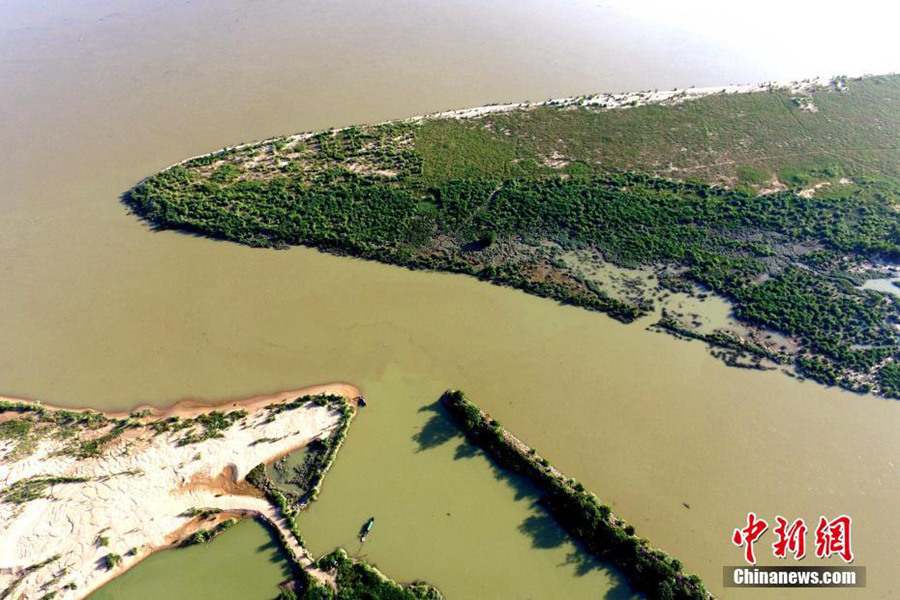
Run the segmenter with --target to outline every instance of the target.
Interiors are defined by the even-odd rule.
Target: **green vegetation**
[[[52,485],[72,483],[81,483],[89,480],[81,477],[32,477],[19,480],[9,485],[0,491],[0,501],[12,504],[22,504],[45,496],[48,488]]]
[[[111,570],[121,563],[122,559],[121,555],[113,553],[109,553],[103,557],[103,564],[107,570]]]
[[[14,419],[0,422],[0,440],[14,439],[26,437],[32,431],[33,422],[28,420],[20,419]]]
[[[201,442],[210,439],[224,437],[222,431],[229,428],[236,422],[247,416],[247,412],[243,410],[238,410],[225,413],[214,411],[199,415],[193,419],[177,421],[179,428],[192,428],[176,443],[180,446]]]
[[[42,423],[50,423],[62,426],[75,426],[96,429],[111,423],[125,422],[109,418],[101,413],[90,410],[77,410],[48,409],[36,402],[12,401],[0,399],[0,414],[7,412],[13,412],[32,416]]]
[[[502,467],[521,473],[533,481],[544,493],[541,502],[566,531],[583,545],[587,551],[619,568],[634,588],[647,594],[650,598],[699,600],[710,597],[697,576],[683,573],[680,562],[651,547],[649,541],[635,535],[634,528],[612,513],[611,508],[602,503],[579,483],[567,478],[529,447],[509,433],[472,403],[460,391],[448,391],[441,398],[442,403],[457,420],[469,440],[484,449],[488,455]]]
[[[210,542],[217,536],[230,528],[236,524],[237,520],[233,518],[229,518],[219,523],[214,527],[210,529],[197,531],[184,542],[184,545],[189,545],[204,544]]]
[[[12,447],[7,457],[13,459],[31,454],[34,450],[39,435],[35,431],[35,422],[31,419],[23,417],[0,422],[0,442],[4,441],[8,441],[12,443]]]
[[[117,438],[124,429],[117,425],[113,430],[105,434],[95,438],[81,439],[76,442],[73,451],[76,456],[80,458],[87,458],[99,456],[106,444]]]
[[[217,508],[206,508],[202,509],[193,507],[184,511],[181,515],[189,518],[198,517],[201,519],[207,519],[222,512],[222,510]]]
[[[587,107],[551,105],[523,111],[490,114],[474,119],[429,121],[416,132],[425,178],[431,186],[445,180],[487,176],[500,180],[563,173],[575,176],[588,172],[633,171],[732,186],[739,178],[752,185],[765,185],[779,173],[800,174],[809,182],[859,176],[897,177],[899,150],[896,137],[900,122],[900,76],[856,79],[806,93],[779,89],[762,93],[717,95],[669,106],[646,106],[623,110],[598,110]],[[791,100],[798,95],[807,95],[818,110],[813,112],[800,109]]]
[[[790,361],[785,353],[776,352],[764,346],[736,338],[725,333],[717,332],[709,334],[703,334],[685,326],[676,320],[667,316],[664,311],[663,317],[654,326],[680,337],[704,341],[714,346],[735,351],[730,362],[736,366],[742,366],[750,368],[764,369],[761,359],[767,359],[777,364],[781,364]],[[738,360],[745,356],[751,357],[751,362],[747,363]]]
[[[753,166],[740,166],[734,171],[739,183],[750,186],[763,186],[772,176],[764,170]]]
[[[302,496],[291,490],[278,486],[267,474],[265,464],[259,464],[247,474],[247,481],[262,491],[273,504],[278,507],[291,532],[301,545],[305,545],[297,524],[297,516],[310,502],[314,501],[317,496],[325,474],[331,466],[346,437],[353,411],[343,396],[320,394],[300,397],[288,403],[273,404],[268,407],[270,418],[284,411],[297,409],[310,403],[321,407],[329,406],[341,413],[342,418],[337,431],[328,438],[319,442],[312,453],[308,468],[302,470],[302,480],[298,484],[307,491]]]
[[[879,382],[885,394],[891,397],[900,398],[900,364],[895,362],[891,362],[884,365],[879,372]]]
[[[443,597],[438,590],[422,582],[416,582],[402,586],[386,577],[379,571],[367,563],[352,559],[341,549],[317,560],[317,566],[324,571],[333,572],[338,590],[336,594],[319,586],[313,593],[300,596],[305,599],[312,598],[333,598],[337,600],[439,600]]]
[[[655,270],[663,282],[683,289],[698,286],[730,300],[737,318],[755,329],[781,331],[797,343],[787,359],[809,378],[863,392],[871,389],[897,397],[883,366],[900,356],[895,326],[900,320],[900,305],[892,296],[858,289],[870,262],[900,260],[900,148],[900,76],[835,81],[831,87],[711,96],[674,105],[605,110],[584,106],[587,100],[490,114],[472,118],[415,121],[323,132],[302,138],[282,138],[194,159],[148,178],[127,195],[135,211],[158,227],[183,229],[256,246],[305,245],[413,268],[457,272],[610,315],[627,323],[654,310],[651,297],[618,300],[557,257],[558,250],[591,250],[615,265]],[[708,340],[731,348],[733,340]],[[783,191],[757,194],[764,186]]]
[[[127,428],[134,425],[126,419],[114,419],[97,412],[88,410],[80,411],[48,409],[36,403],[0,400],[0,414],[7,412],[18,413],[16,417],[0,423],[0,441],[10,440],[15,444],[6,458],[17,459],[31,454],[35,449],[38,441],[45,435],[51,435],[59,439],[69,439],[67,446],[59,452],[81,458],[90,458],[100,454],[107,443],[115,439]]]
[[[319,394],[315,395],[306,395],[285,403],[276,403],[266,407],[270,415],[273,416],[283,412],[300,408],[310,403],[322,407],[330,405],[334,407],[343,409],[346,405],[346,401],[342,396],[331,394]]]

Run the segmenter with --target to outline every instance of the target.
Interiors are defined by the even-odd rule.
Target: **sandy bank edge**
[[[270,404],[307,395],[332,394],[342,396],[352,403],[361,393],[360,389],[353,385],[345,382],[330,382],[297,389],[292,389],[261,394],[240,398],[225,398],[217,400],[180,399],[169,405],[158,406],[147,403],[138,404],[129,409],[105,410],[90,406],[66,406],[55,404],[47,404],[35,399],[21,396],[0,394],[0,401],[19,402],[36,405],[46,410],[57,411],[61,410],[78,412],[89,411],[100,413],[110,418],[128,418],[133,411],[149,410],[151,418],[158,419],[173,416],[191,418],[215,410],[227,410],[242,409],[252,412]]]
[[[526,110],[547,106],[562,108],[577,106],[589,107],[595,110],[609,110],[650,105],[669,105],[716,95],[755,93],[773,91],[787,91],[798,94],[805,94],[817,89],[824,89],[843,77],[860,78],[894,74],[890,73],[876,74],[858,73],[853,75],[820,76],[788,81],[773,81],[715,86],[676,88],[665,90],[658,89],[616,93],[595,93],[555,98],[542,101],[525,101],[506,103],[493,103],[475,107],[439,111],[408,117],[404,117],[372,123],[358,123],[354,125],[374,126],[392,123],[419,123],[430,120],[443,119],[469,119],[493,113],[503,113],[521,109]],[[276,136],[234,144],[223,148],[185,158],[157,171],[162,172],[199,158],[271,143],[277,140],[295,141],[307,139],[323,131],[341,131],[352,126],[332,128]]]
[[[199,505],[218,509],[222,511],[212,522],[190,521],[165,535],[165,540],[150,546],[143,546],[127,564],[105,572],[95,573],[91,581],[82,580],[78,590],[69,590],[76,598],[83,598],[128,571],[148,557],[160,551],[178,547],[185,536],[229,517],[240,519],[253,518],[263,522],[265,526],[278,532],[284,550],[295,557],[311,575],[323,583],[333,585],[328,575],[315,569],[312,556],[293,537],[279,510],[263,497],[247,496],[245,492],[221,488],[211,481],[202,486],[202,494],[192,493],[205,501]],[[246,410],[250,416],[274,404],[288,402],[299,397],[325,394],[342,396],[349,402],[355,416],[360,390],[349,383],[334,382],[292,390],[263,394],[225,402],[204,402],[193,400],[183,400],[164,408],[142,405],[138,409],[147,408],[151,415],[140,419],[144,425],[174,416],[190,418],[216,410],[230,411],[240,409]],[[36,401],[3,395],[0,399],[35,405],[45,410],[86,411],[101,413],[110,418],[126,418],[132,411],[101,411],[90,408],[82,409],[49,405]],[[308,444],[310,438],[302,438],[271,453],[264,462],[269,462]]]

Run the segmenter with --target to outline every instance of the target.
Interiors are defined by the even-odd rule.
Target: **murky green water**
[[[881,292],[894,295],[900,295],[900,287],[896,284],[900,283],[900,279],[895,278],[891,278],[875,279],[866,281],[862,288]]]
[[[897,404],[799,383],[779,374],[732,370],[710,358],[706,348],[460,276],[420,273],[297,249],[281,252],[246,248],[173,233],[150,233],[117,203],[118,196],[142,177],[178,159],[244,140],[299,130],[386,119],[454,107],[589,92],[784,79],[823,72],[900,70],[888,18],[857,22],[863,15],[814,11],[800,15],[808,31],[842,30],[842,35],[810,36],[798,50],[792,7],[750,11],[735,20],[716,8],[674,14],[666,6],[637,9],[635,3],[526,1],[417,3],[359,2],[104,0],[40,3],[17,0],[0,5],[0,374],[0,391],[62,404],[120,408],[147,401],[162,405],[183,397],[226,398],[337,380],[358,384],[372,402],[353,426],[347,445],[302,528],[316,552],[345,544],[399,579],[433,580],[452,598],[595,598],[622,587],[603,569],[580,569],[581,559],[532,506],[520,484],[500,479],[479,456],[456,458],[458,441],[421,445],[441,428],[428,408],[445,388],[456,386],[608,502],[644,534],[721,592],[721,567],[740,560],[729,536],[750,511],[817,518],[820,513],[853,515],[857,564],[869,567],[869,587],[858,596],[887,597],[900,588],[893,541],[900,536],[900,521],[893,517],[899,492],[900,414]],[[194,580],[199,589],[245,578],[239,569],[202,570],[190,550],[156,556],[169,578]],[[151,585],[147,562],[121,580],[121,593],[133,598]],[[248,565],[269,559],[231,532],[215,543],[239,552]],[[374,514],[378,525],[363,548],[352,545],[359,525]],[[218,598],[243,598],[235,587],[223,585]],[[169,590],[171,600],[195,594]]]
[[[301,529],[313,552],[321,554],[341,545],[352,554],[372,560],[401,581],[421,578],[423,572],[432,571],[429,581],[439,586],[448,598],[551,598],[558,594],[579,598],[628,598],[632,594],[625,580],[574,545],[543,509],[537,506],[538,493],[527,481],[495,469],[481,452],[467,443],[433,395],[425,395],[416,378],[391,367],[380,381],[367,389],[370,405],[363,410],[339,459],[341,466],[330,475],[320,499],[301,520]],[[360,526],[371,516],[376,516],[376,525],[363,545],[356,539]]]
[[[309,452],[304,448],[290,454],[278,461],[278,466],[271,464],[267,465],[267,473],[271,480],[277,484],[280,488],[302,495],[308,491],[305,487],[297,484],[295,469],[301,467],[304,463]]]
[[[252,520],[241,522],[207,545],[157,553],[144,560],[138,567],[134,568],[90,596],[90,600],[153,600],[179,598],[239,598],[243,600],[271,600],[278,595],[278,584],[290,576],[285,558],[277,542],[264,526]]]

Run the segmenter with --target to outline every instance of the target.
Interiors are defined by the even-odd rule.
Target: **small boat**
[[[359,407],[363,407],[367,406],[367,402],[364,396],[358,396],[356,400]]]
[[[361,530],[359,538],[361,542],[365,542],[366,537],[373,527],[374,526],[375,518],[371,517],[363,526]]]

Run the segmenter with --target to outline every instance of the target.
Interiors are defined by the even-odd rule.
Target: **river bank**
[[[360,396],[360,391],[356,386],[346,383],[334,382],[300,388],[295,390],[280,391],[241,398],[231,398],[225,397],[212,401],[198,400],[189,398],[177,400],[167,405],[160,405],[145,403],[139,403],[127,409],[118,408],[106,409],[83,405],[62,406],[47,404],[32,398],[9,395],[0,395],[0,402],[22,403],[31,404],[48,411],[93,411],[111,419],[127,418],[136,413],[145,413],[146,417],[158,420],[170,417],[191,418],[215,410],[221,410],[227,407],[246,410],[252,412],[274,403],[281,403],[300,396],[309,396],[334,394],[352,400]]]
[[[864,20],[862,11],[790,11],[801,19],[772,19],[769,11],[744,11],[759,27],[735,36],[732,23],[682,32],[677,21],[695,23],[699,12],[671,9],[658,28],[611,16],[606,3],[540,1],[527,6],[515,2],[410,5],[386,11],[384,3],[268,3],[257,12],[236,1],[178,3],[151,1],[110,11],[108,3],[58,5],[54,11],[33,11],[32,28],[2,35],[9,60],[3,62],[5,129],[0,175],[3,184],[2,365],[4,391],[69,406],[130,408],[136,402],[167,403],[184,396],[216,400],[334,380],[357,382],[373,406],[354,426],[319,500],[302,521],[305,536],[318,555],[354,540],[360,523],[375,513],[379,523],[365,550],[388,574],[434,581],[452,598],[596,598],[604,594],[604,578],[565,567],[567,548],[535,548],[517,527],[532,515],[505,483],[495,483],[488,466],[454,458],[454,443],[422,452],[409,436],[424,427],[432,413],[418,411],[449,387],[464,389],[495,417],[636,522],[638,529],[718,589],[722,566],[735,558],[728,536],[749,511],[813,516],[820,511],[852,514],[860,562],[879,574],[860,597],[885,597],[898,588],[890,541],[899,534],[889,515],[900,490],[890,462],[900,439],[897,406],[769,374],[726,369],[698,343],[685,343],[464,277],[409,271],[297,249],[286,252],[262,251],[171,233],[151,233],[124,212],[116,198],[136,181],[173,161],[245,140],[525,98],[541,99],[600,90],[636,90],[803,77],[812,73],[897,71],[897,52],[863,57],[867,42],[890,44],[896,35],[872,35],[872,26],[888,29],[889,19]],[[160,579],[195,578],[194,591],[160,590],[174,600],[210,595],[231,600],[271,597],[246,593],[247,570],[194,572],[190,556],[211,556],[217,544],[250,565],[263,541],[230,531],[207,548],[197,547],[152,573]],[[840,36],[810,36],[798,52],[795,23],[812,20]],[[473,537],[487,533],[497,544],[470,546]],[[139,598],[144,585],[135,582],[121,598]],[[754,33],[780,31],[763,45]],[[478,497],[478,510],[469,510],[468,497]],[[451,551],[458,561],[437,560]],[[546,411],[549,398],[561,409]]]
[[[875,76],[754,86],[613,96],[587,96],[532,105],[516,104],[291,136],[229,149],[188,160],[145,179],[123,197],[136,214],[156,229],[173,229],[251,246],[283,249],[298,245],[414,269],[454,272],[606,314],[628,324],[651,312],[665,291],[680,291],[729,301],[739,325],[751,329],[766,354],[780,353],[806,377],[857,392],[893,396],[900,380],[894,362],[900,355],[894,326],[900,306],[889,297],[838,284],[848,271],[866,277],[865,266],[900,255],[892,235],[899,222],[890,198],[900,193],[900,177],[890,144],[900,128],[894,105],[900,92],[900,76]],[[578,250],[616,268],[643,268],[666,289],[638,291],[624,300],[563,257]]]
[[[597,93],[553,98],[542,101],[526,101],[488,104],[480,106],[431,112],[421,115],[366,124],[369,128],[394,123],[416,124],[431,120],[453,119],[457,120],[472,119],[493,114],[502,114],[520,110],[532,110],[544,107],[566,108],[579,107],[588,107],[595,110],[609,110],[650,106],[669,106],[712,96],[779,91],[806,95],[812,90],[844,85],[840,83],[841,74],[828,77],[821,76],[797,80],[761,82],[700,87],[677,87],[670,90],[645,90],[617,93]],[[308,131],[227,145],[217,152],[200,154],[182,159],[165,167],[162,171],[187,164],[197,159],[251,149],[278,141],[286,143],[304,142],[319,132]],[[330,132],[339,132],[357,126],[330,128]]]
[[[55,592],[59,598],[83,597],[155,552],[181,544],[193,536],[196,541],[210,538],[228,526],[230,519],[252,517],[266,522],[279,533],[287,551],[318,580],[327,584],[331,577],[313,567],[313,560],[292,534],[284,514],[244,480],[252,468],[336,433],[345,419],[340,406],[328,400],[337,396],[352,403],[359,393],[349,384],[329,384],[230,402],[226,413],[195,402],[181,402],[167,409],[141,409],[125,413],[82,412],[7,399],[1,406],[0,423],[6,424],[0,447],[0,515],[3,525],[0,535],[0,587],[3,597],[35,597]]]
[[[450,413],[470,441],[484,450],[499,467],[522,474],[534,483],[544,493],[541,502],[570,535],[600,559],[613,563],[625,573],[634,588],[647,594],[650,599],[708,600],[712,598],[698,576],[682,572],[682,563],[637,535],[634,528],[582,484],[566,476],[535,450],[506,429],[471,402],[459,390],[449,390],[441,396],[440,402]]]

